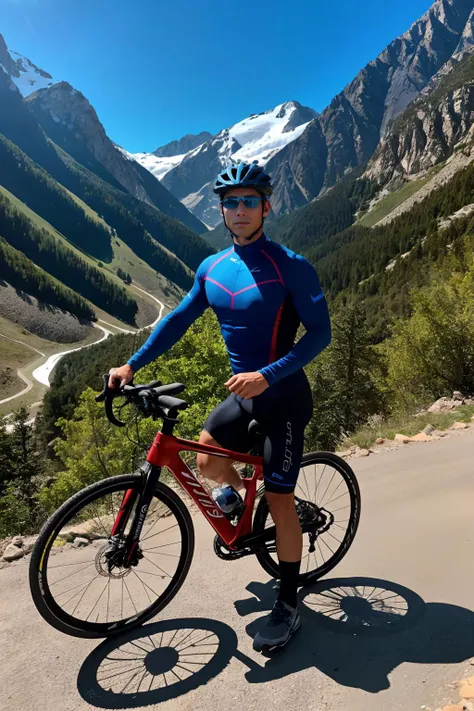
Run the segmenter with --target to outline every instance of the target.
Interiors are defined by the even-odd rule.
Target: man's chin
[[[237,236],[239,239],[244,240],[248,238],[252,235],[253,231],[251,227],[235,226],[232,229],[233,234]]]

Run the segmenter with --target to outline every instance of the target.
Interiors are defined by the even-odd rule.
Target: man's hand
[[[252,372],[248,373],[241,373],[233,376],[224,384],[232,393],[240,396],[244,399],[249,399],[257,396],[264,392],[269,386],[268,382],[262,374],[258,372]]]
[[[119,386],[122,387],[128,383],[133,379],[134,372],[132,368],[127,364],[117,368],[112,368],[109,372],[109,378],[108,387],[113,390]]]

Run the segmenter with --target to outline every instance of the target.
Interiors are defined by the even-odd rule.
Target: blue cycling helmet
[[[225,193],[234,188],[241,187],[251,187],[257,190],[263,196],[270,196],[273,192],[270,176],[264,172],[263,168],[255,162],[248,164],[240,161],[238,164],[232,164],[221,171],[216,180],[214,187],[214,193],[222,197]]]

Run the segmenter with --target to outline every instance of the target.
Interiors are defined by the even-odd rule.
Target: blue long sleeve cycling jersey
[[[245,246],[234,244],[231,248],[205,259],[198,268],[192,289],[173,312],[160,321],[145,343],[128,362],[135,372],[171,348],[207,307],[211,307],[217,315],[234,374],[260,371],[271,385],[303,368],[331,342],[331,330],[327,304],[315,269],[305,258],[262,235],[258,240]],[[294,341],[301,322],[307,332],[295,345]]]

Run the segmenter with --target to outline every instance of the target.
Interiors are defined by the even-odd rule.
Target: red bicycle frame
[[[263,479],[263,458],[191,441],[159,432],[156,436],[147,456],[147,462],[153,466],[160,467],[166,466],[173,474],[182,487],[194,501],[210,524],[229,548],[235,548],[237,540],[251,532],[252,522],[252,516],[256,494],[257,481]],[[178,454],[182,451],[189,451],[217,456],[252,465],[256,468],[253,475],[250,479],[243,479],[245,490],[244,504],[245,508],[243,515],[236,526],[232,525],[205,490],[193,472]]]

